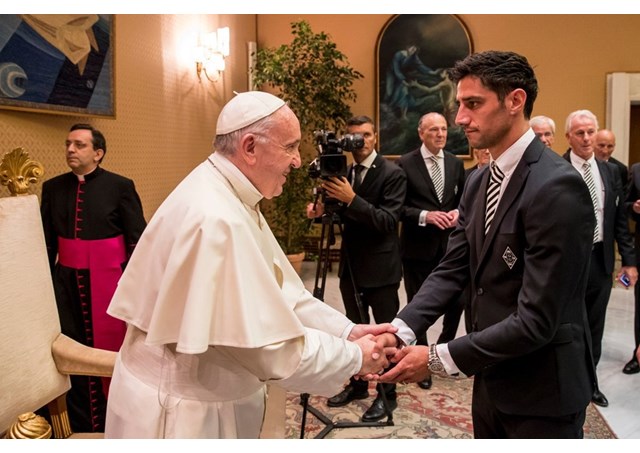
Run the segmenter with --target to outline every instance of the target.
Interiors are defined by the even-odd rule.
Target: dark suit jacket
[[[398,232],[398,225],[406,191],[406,177],[404,171],[378,154],[360,186],[352,203],[341,212],[341,218],[344,225],[339,272],[340,277],[349,270],[345,267],[347,253],[353,270],[356,283],[359,287],[378,287],[398,283],[402,277]],[[349,180],[351,180],[351,169],[349,169]]]
[[[475,165],[466,169],[465,170],[465,180],[469,178],[474,171],[478,170],[478,164],[475,164]]]
[[[482,379],[498,409],[508,414],[556,416],[578,412],[586,407],[593,394],[595,379],[584,300],[592,242],[594,219],[589,192],[579,173],[535,137],[515,169],[501,199],[488,235],[484,238],[484,218],[486,199],[475,195],[486,192],[490,173],[486,167],[474,172],[467,183],[460,205],[459,224],[451,235],[446,255],[413,299],[398,315],[415,332],[422,332],[436,321],[452,300],[459,298],[467,283],[471,284],[471,299],[465,311],[471,332],[448,343],[452,359],[463,373]]]
[[[622,184],[623,192],[627,192],[629,181],[629,171],[627,166],[618,160],[611,156],[608,161],[609,163],[614,164],[617,168],[620,175],[620,179]]]
[[[617,243],[623,266],[635,266],[636,262],[633,241],[630,235],[625,203],[626,198],[621,183],[618,169],[613,163],[596,160],[603,184],[605,195],[605,202],[603,212],[603,246],[604,266],[607,273],[613,273],[615,262],[615,243]],[[570,163],[570,156],[568,151],[562,156]]]
[[[422,260],[430,260],[443,253],[446,248],[451,229],[442,230],[431,224],[422,227],[417,224],[421,210],[434,211],[449,211],[457,208],[463,192],[465,178],[463,162],[459,158],[448,152],[444,151],[444,179],[445,183],[442,203],[438,200],[434,185],[429,174],[419,148],[404,155],[398,160],[398,164],[405,172],[407,176],[407,193],[402,213],[401,248],[403,258]]]
[[[629,177],[629,183],[628,194],[626,198],[626,206],[628,214],[635,222],[635,245],[639,252],[640,250],[640,214],[635,213],[632,208],[635,201],[640,198],[640,163],[636,163],[631,166]],[[635,258],[640,259],[640,253]]]

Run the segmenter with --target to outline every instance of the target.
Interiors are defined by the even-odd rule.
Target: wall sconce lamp
[[[218,28],[216,32],[213,32],[199,35],[195,58],[197,75],[200,81],[203,73],[208,80],[214,82],[218,80],[221,74],[225,69],[225,58],[229,55],[230,33],[228,26],[223,28]]]

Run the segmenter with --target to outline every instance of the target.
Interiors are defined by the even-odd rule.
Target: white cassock
[[[214,153],[187,176],[160,206],[140,239],[108,309],[109,314],[128,323],[127,337],[119,353],[109,392],[105,438],[258,438],[263,420],[265,405],[265,383],[276,385],[289,391],[330,396],[340,391],[346,380],[360,370],[362,360],[359,346],[345,340],[353,325],[345,316],[310,295],[289,263],[257,207],[261,195],[235,166],[225,158]]]

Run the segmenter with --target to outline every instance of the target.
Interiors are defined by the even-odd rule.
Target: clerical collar
[[[208,160],[214,165],[229,182],[236,193],[242,202],[250,207],[255,208],[263,197],[262,195],[242,172],[230,161],[226,157],[219,153],[214,153],[209,156]]]
[[[98,166],[93,170],[89,173],[82,175],[78,175],[72,172],[72,173],[78,180],[79,181],[89,181],[100,175],[100,174],[105,171],[100,167]]]

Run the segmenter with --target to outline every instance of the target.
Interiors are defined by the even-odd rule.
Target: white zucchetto
[[[270,115],[286,104],[283,100],[269,93],[258,91],[248,91],[250,92],[239,93],[226,104],[221,111],[217,121],[216,135],[224,135],[236,131],[252,124]]]

